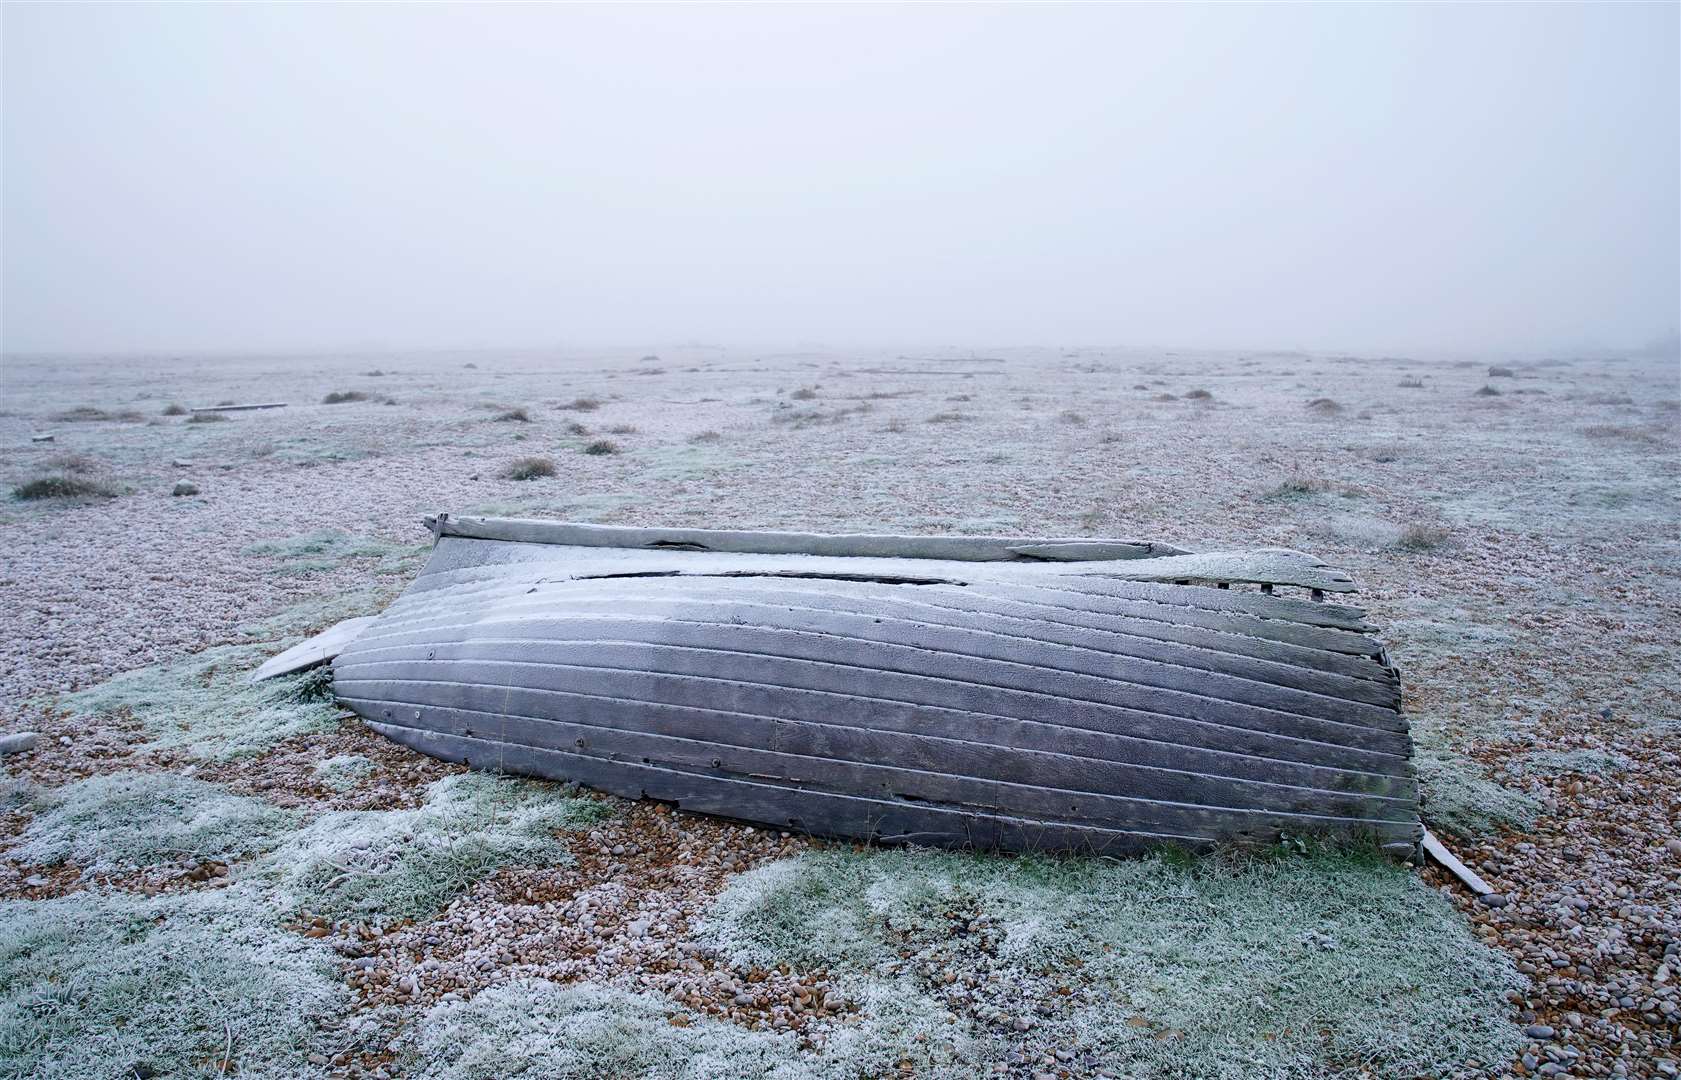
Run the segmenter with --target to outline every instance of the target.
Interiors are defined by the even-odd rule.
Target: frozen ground
[[[1237,1076],[1674,1075],[1681,975],[1681,651],[1681,388],[1674,362],[1588,358],[1441,362],[1274,353],[1215,355],[1155,351],[763,352],[691,348],[640,351],[7,362],[0,385],[0,465],[7,488],[58,475],[112,494],[0,502],[1,730],[42,730],[41,748],[8,760],[0,844],[0,1075],[805,1075]],[[1325,853],[1185,866],[1170,860],[1087,866],[849,851],[555,788],[449,786],[454,771],[345,724],[307,678],[254,695],[239,675],[288,640],[384,602],[424,558],[422,513],[484,511],[630,524],[1151,537],[1187,546],[1298,546],[1354,571],[1406,683],[1431,822],[1502,894],[1478,905],[1444,878]],[[207,424],[163,411],[229,400],[291,403]],[[501,474],[531,456],[552,461],[554,476],[518,482]]]

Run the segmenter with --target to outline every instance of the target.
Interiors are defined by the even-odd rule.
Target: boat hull
[[[1421,837],[1407,726],[1401,713],[1398,681],[1357,608],[1294,597],[1153,579],[1158,569],[1239,565],[1139,544],[1069,557],[991,557],[1000,548],[954,548],[959,557],[827,554],[807,537],[783,550],[734,551],[722,541],[661,542],[660,534],[624,529],[621,544],[550,543],[541,531],[444,520],[432,559],[412,588],[334,660],[335,694],[378,731],[425,753],[482,768],[557,779],[776,828],[876,842],[1118,854],[1166,844],[1199,849],[1222,843],[1274,843],[1283,835],[1332,834],[1410,850]],[[1288,572],[1302,589],[1333,588],[1306,564]]]

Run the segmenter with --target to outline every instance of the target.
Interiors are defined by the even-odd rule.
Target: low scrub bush
[[[110,410],[89,406],[79,406],[52,414],[51,419],[56,422],[74,423],[79,422],[138,422],[144,419],[141,413],[133,409]]]
[[[12,498],[18,501],[32,501],[56,499],[112,498],[119,494],[109,484],[84,477],[66,474],[57,474],[38,477],[13,487]]]
[[[518,481],[526,481],[556,476],[556,465],[551,459],[539,457],[529,457],[511,463],[502,473],[503,478]]]

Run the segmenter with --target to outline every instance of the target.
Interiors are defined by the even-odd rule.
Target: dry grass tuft
[[[1332,492],[1336,488],[1331,482],[1318,478],[1299,476],[1292,476],[1265,493],[1263,498],[1269,500],[1294,500]]]
[[[1515,373],[1511,368],[1497,365],[1488,367],[1487,375],[1490,377],[1515,377]]]
[[[1397,385],[1402,388],[1411,388],[1415,389],[1424,387],[1424,383],[1421,379],[1414,377],[1408,377],[1400,380]]]
[[[946,423],[963,422],[972,418],[968,415],[958,411],[948,411],[935,414],[927,418],[927,423]]]
[[[362,391],[351,390],[353,391],[339,391],[331,392],[323,398],[323,404],[336,404],[366,401],[370,399],[370,395]]]
[[[1200,388],[1190,390],[1183,396],[1189,400],[1212,400],[1214,396],[1210,391]]]
[[[512,462],[502,473],[503,478],[516,481],[526,481],[556,476],[557,470],[555,464],[551,459],[539,457],[529,457]]]
[[[594,456],[600,456],[616,454],[620,453],[620,448],[617,443],[610,440],[596,440],[582,448],[582,453]]]
[[[1484,397],[1501,396],[1502,392],[1493,386],[1486,384],[1475,392],[1474,396]]]
[[[1065,410],[1059,414],[1058,419],[1063,423],[1073,426],[1085,426],[1088,422],[1087,418],[1082,414],[1073,410]]]
[[[499,413],[494,419],[499,422],[514,422],[527,423],[531,422],[531,418],[527,410],[523,407],[510,407]]]
[[[198,424],[227,422],[232,419],[227,414],[218,412],[201,412],[192,414],[186,422],[192,424]]]
[[[1622,440],[1644,445],[1660,445],[1664,440],[1649,429],[1628,425],[1606,424],[1597,424],[1582,428],[1582,434],[1588,438],[1607,440]]]
[[[600,408],[602,404],[601,400],[595,397],[581,396],[568,403],[558,406],[561,410],[583,412],[591,412]]]
[[[58,474],[38,477],[13,488],[12,499],[19,501],[34,501],[50,499],[87,498],[114,498],[118,493],[107,484],[73,475]]]
[[[690,436],[688,442],[695,444],[710,443],[722,441],[722,434],[716,430],[709,429]]]
[[[794,400],[814,400],[818,395],[816,389],[811,387],[802,387],[793,391],[789,396]]]
[[[161,410],[161,415],[168,416],[178,416],[185,415],[189,412],[187,408],[178,403],[170,403]]]
[[[1342,414],[1345,410],[1341,404],[1330,398],[1323,397],[1314,399],[1307,403],[1306,408],[1311,412],[1320,416],[1334,416]]]
[[[1442,527],[1413,523],[1405,527],[1395,544],[1396,548],[1405,551],[1422,553],[1437,550],[1446,544],[1450,535],[1449,531]]]
[[[80,406],[51,415],[51,419],[57,422],[137,422],[143,419],[142,414],[134,410],[119,410],[111,411],[89,406]]]

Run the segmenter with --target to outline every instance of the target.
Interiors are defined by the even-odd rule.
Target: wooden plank
[[[263,403],[220,405],[205,407],[195,407],[189,410],[193,413],[209,413],[233,411],[263,410],[286,407],[288,403],[284,402]]]
[[[1113,767],[1149,770],[1141,784],[1155,784],[1164,772],[1269,788],[1254,797],[1280,800],[1266,806],[1290,810],[1302,790],[1413,803],[1417,786],[1400,761],[1390,759],[1388,772],[1337,769],[1314,764],[1258,758],[1227,750],[1186,746],[1127,735],[1071,729],[1053,722],[1029,722],[969,715],[932,716],[932,710],[880,707],[839,708],[810,694],[777,697],[772,688],[640,672],[508,663],[500,666],[495,682],[462,682],[458,666],[445,662],[414,663],[390,662],[346,666],[336,676],[344,695],[407,701],[422,690],[428,703],[475,710],[491,699],[529,715],[570,721],[589,715],[600,725],[757,748],[824,747],[822,754],[863,761],[879,751],[880,759],[900,763],[923,760],[933,769],[975,753],[975,774],[1006,776],[1024,760],[1045,762],[1045,768],[1063,769],[1070,760],[1100,771]],[[1172,797],[1164,787],[1154,797]]]
[[[365,616],[344,620],[324,631],[268,659],[251,674],[248,681],[252,683],[318,666],[333,659],[347,646],[378,621],[379,616]]]
[[[489,711],[417,703],[418,719],[408,719],[407,703],[386,701],[375,699],[409,726],[470,738],[700,772],[719,777],[763,780],[785,785],[917,802],[985,813],[1075,823],[1099,828],[1216,835],[1239,831],[1349,832],[1357,829],[1390,839],[1410,835],[1416,826],[1402,804],[1332,797],[1322,792],[1300,792],[1282,809],[1246,801],[1247,793],[1225,802],[1220,786],[1203,783],[1193,776],[1179,781],[1185,799],[1164,801],[1153,794],[1155,788],[1173,789],[1174,778],[1163,776],[1152,782],[1139,770],[1080,774],[1077,768],[1040,773],[1055,764],[1049,755],[1017,757],[1016,776],[976,775],[955,767],[924,767],[897,760],[848,759],[711,742],[530,715],[517,711],[521,698],[514,697],[508,710]],[[1059,786],[1070,776],[1081,785],[1075,789]],[[1029,766],[1037,767],[1026,782],[1020,777]]]
[[[1492,894],[1494,890],[1485,881],[1450,852],[1427,828],[1423,833],[1422,846],[1424,851],[1457,877],[1479,896]]]
[[[813,533],[611,526],[530,519],[498,518],[441,514],[427,522],[437,538],[455,536],[526,543],[587,547],[620,547],[650,549],[678,549],[714,553],[793,554],[851,557],[929,558],[960,561],[990,561],[1022,558],[1013,548],[1059,543],[1101,544],[1102,558],[1110,560],[1186,554],[1183,549],[1152,541],[1070,539],[1062,541],[1023,537],[967,537]]]
[[[1099,654],[1033,641],[1013,642],[995,635],[827,612],[778,611],[776,622],[732,622],[726,617],[711,618],[694,604],[674,603],[659,612],[637,607],[627,600],[617,614],[571,609],[565,604],[541,605],[495,617],[477,613],[415,631],[437,641],[483,636],[486,630],[538,635],[556,640],[623,640],[714,650],[724,656],[751,654],[847,665],[860,673],[877,671],[927,675],[954,682],[1024,690],[1089,701],[1108,701],[1175,715],[1196,716],[1252,726],[1274,722],[1324,722],[1349,728],[1399,732],[1406,727],[1396,708],[1242,679],[1216,672]]]
[[[1217,749],[1231,748],[1281,760],[1318,762],[1370,771],[1391,771],[1381,759],[1404,760],[1411,752],[1407,733],[1378,731],[1281,714],[1239,715],[1247,724],[1226,722],[1206,714],[1183,716],[1128,704],[1117,691],[1092,700],[1066,695],[1060,688],[1032,691],[925,673],[863,668],[853,665],[647,641],[498,637],[491,634],[456,642],[424,640],[382,645],[361,641],[338,659],[338,671],[369,662],[463,662],[466,682],[505,664],[529,664],[652,672],[903,703],[907,705],[1010,718],[1029,718],[1116,734],[1126,734]]]
[[[447,734],[369,722],[376,731],[432,755],[486,769],[578,782],[628,798],[651,798],[673,803],[686,810],[757,822],[816,835],[851,838],[868,842],[936,844],[947,847],[1119,855],[1140,853],[1163,845],[1205,850],[1213,846],[1212,837],[1084,828],[836,793],[795,789],[761,782],[716,777],[628,762],[612,762],[567,752],[465,739]]]

